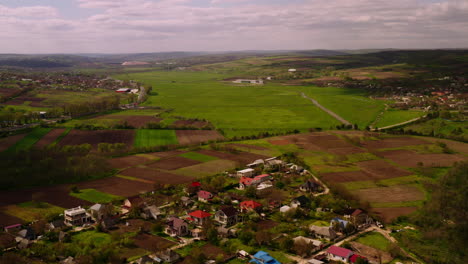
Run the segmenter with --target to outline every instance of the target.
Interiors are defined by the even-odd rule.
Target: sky
[[[468,48],[468,0],[0,0],[0,53],[129,53],[179,51],[284,50],[392,48],[411,49],[450,48]]]

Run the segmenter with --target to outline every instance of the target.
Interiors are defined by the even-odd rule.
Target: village
[[[222,173],[213,177],[177,186],[155,184],[154,191],[127,198],[123,201],[82,207],[69,208],[49,222],[42,220],[33,222],[27,225],[17,224],[4,227],[0,235],[1,247],[5,252],[27,250],[36,244],[77,242],[72,238],[86,234],[112,234],[129,235],[126,239],[134,239],[132,247],[143,248],[143,254],[124,259],[120,263],[240,263],[267,264],[292,263],[310,264],[333,263],[386,263],[393,258],[403,254],[382,224],[371,217],[364,209],[350,207],[344,200],[332,200],[329,188],[300,164],[285,162],[288,158],[275,157],[253,161],[241,170]],[[381,233],[395,246],[392,255],[374,251],[363,245],[352,241],[362,235]],[[57,256],[56,261],[65,264],[84,263],[80,256]],[[293,187],[290,192],[285,192],[285,182]],[[201,252],[195,248],[201,247]]]

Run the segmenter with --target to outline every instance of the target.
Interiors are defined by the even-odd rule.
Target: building
[[[233,81],[233,83],[246,84],[262,84],[264,83],[262,79],[256,79],[258,80],[250,79],[237,79]]]
[[[343,232],[349,227],[347,226],[351,224],[347,221],[337,217],[336,217],[332,219],[330,223],[330,226],[335,228],[335,230],[337,230],[341,232]]]
[[[189,214],[190,218],[187,218],[192,221],[196,224],[198,225],[202,225],[208,220],[211,215],[210,213],[202,211],[203,210],[197,210],[190,213]]]
[[[295,208],[300,207],[305,207],[307,206],[311,203],[310,199],[303,195],[298,197],[297,197],[293,199],[291,203],[291,207]]]
[[[247,167],[252,168],[257,167],[263,165],[264,165],[264,160],[262,159],[257,159],[259,160],[255,160],[253,163],[247,164]]]
[[[268,174],[264,174],[253,177],[246,177],[242,176],[239,182],[239,189],[243,190],[244,189],[250,186],[256,186],[263,182],[264,182],[270,179],[272,177]]]
[[[313,236],[316,238],[331,240],[334,240],[337,236],[336,232],[330,227],[323,227],[312,225],[309,228]]]
[[[171,217],[166,224],[165,233],[171,236],[184,236],[188,235],[188,224],[182,219],[175,217]]]
[[[354,253],[350,250],[345,248],[339,247],[332,245],[327,251],[328,258],[331,260],[340,261],[347,263],[348,263],[350,258],[353,254]]]
[[[168,249],[158,254],[159,258],[160,258],[165,262],[169,263],[173,263],[179,260],[181,257],[179,254],[174,251],[170,249]]]
[[[208,202],[215,196],[212,193],[207,191],[202,190],[198,192],[197,193],[198,201],[204,202]]]
[[[251,200],[249,201],[244,201],[240,203],[240,206],[241,212],[255,211],[259,211],[261,208],[262,206],[263,205],[259,203]]]
[[[144,203],[144,201],[141,197],[137,196],[132,196],[134,197],[130,197],[125,200],[123,206],[124,208],[129,209],[136,207],[139,208],[143,207]]]
[[[288,72],[292,73],[298,71],[295,69],[288,69]]]
[[[13,234],[19,232],[21,229],[22,225],[20,224],[14,224],[16,225],[12,225],[4,227],[4,232],[7,233]]]
[[[305,241],[306,243],[311,244],[314,246],[314,250],[320,249],[322,248],[324,244],[319,240],[309,238],[301,236],[300,236],[293,238],[294,243],[297,243],[301,241]]]
[[[234,207],[230,206],[223,206],[225,207],[221,207],[221,209],[216,212],[215,216],[215,220],[219,222],[221,224],[225,226],[229,226],[234,225],[238,222],[238,212]]]
[[[95,204],[89,208],[89,213],[90,213],[92,218],[96,221],[99,221],[103,219],[108,216],[108,211],[109,211],[106,205],[100,204]]]
[[[367,225],[372,224],[373,220],[364,210],[360,209],[346,209],[343,213],[343,218],[349,221],[356,226]]]
[[[80,207],[71,208],[64,211],[64,220],[65,224],[70,226],[77,225],[83,225],[89,223],[91,223],[92,219],[90,214],[86,212],[86,210],[80,206]]]
[[[273,158],[265,159],[265,164],[264,164],[266,168],[282,168],[285,164],[286,163],[276,157],[271,157]]]
[[[299,187],[300,191],[305,192],[319,192],[321,187],[320,184],[312,180],[309,180],[307,181]]]
[[[252,258],[249,262],[249,263],[258,264],[281,264],[281,263],[269,255],[270,254],[264,251],[260,251],[258,252],[252,256]]]
[[[255,171],[254,169],[250,168],[246,169],[238,171],[237,172],[237,176],[240,177],[252,177],[254,175]]]
[[[367,261],[369,260],[365,257],[355,254],[353,254],[349,259],[350,262],[352,263],[356,263],[357,259],[360,258],[366,261]]]
[[[119,88],[121,89],[117,89],[116,92],[119,93],[127,93],[131,92],[131,89],[129,88]]]
[[[141,216],[145,219],[149,219],[151,218],[155,220],[159,219],[162,214],[159,208],[154,205],[152,205],[144,208],[142,213]]]

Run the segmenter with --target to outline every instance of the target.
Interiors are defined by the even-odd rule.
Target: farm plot
[[[24,138],[27,135],[25,134],[21,134],[17,135],[11,136],[4,138],[0,139],[0,152],[2,152],[8,149]]]
[[[135,141],[134,146],[137,147],[149,147],[156,146],[171,145],[175,145],[179,143],[175,134],[174,130],[159,130],[143,129],[139,129],[136,133]]]
[[[178,150],[170,150],[172,151],[156,152],[152,153],[148,153],[148,155],[152,155],[153,156],[162,158],[167,157],[173,156],[185,153],[188,151]]]
[[[162,119],[163,118],[152,117],[154,116],[142,115],[116,115],[113,114],[109,115],[105,115],[94,118],[97,119],[114,119],[123,121],[121,123],[125,122],[129,125],[136,128],[141,128],[146,126],[146,124],[151,123],[159,123]]]
[[[189,176],[194,177],[192,176],[199,177],[208,176],[226,171],[237,167],[237,163],[233,161],[218,159],[220,160],[215,160],[188,167],[186,167],[173,171],[175,173]]]
[[[77,130],[75,129],[71,131],[58,143],[63,146],[68,145],[74,145],[89,144],[95,147],[100,143],[123,143],[128,146],[133,145],[134,135],[134,130],[97,130],[93,131],[83,130]]]
[[[112,167],[117,169],[121,169],[138,165],[147,163],[151,161],[151,159],[142,156],[138,156],[134,155],[130,156],[115,158],[108,160],[108,162]]]
[[[178,184],[187,183],[193,180],[191,177],[184,176],[182,175],[178,175],[153,169],[147,168],[130,168],[121,172],[120,174],[127,176],[148,180],[153,182],[157,182],[163,184]],[[152,186],[146,184],[150,190]]]
[[[262,155],[246,152],[241,152],[234,154],[211,150],[201,150],[196,152],[215,157],[222,159],[234,161],[239,163],[242,165],[248,164],[256,160],[269,158],[269,157]]]
[[[107,178],[91,181],[80,183],[76,185],[81,189],[95,189],[101,192],[111,194],[118,196],[127,197],[137,195],[143,192],[148,192],[152,190],[152,186],[147,183],[125,179],[118,177],[111,177]]]
[[[67,130],[65,129],[53,129],[39,140],[35,145],[36,147],[40,147],[42,148],[47,146],[51,144],[61,135]]]
[[[10,147],[7,151],[22,151],[27,150],[30,148],[45,135],[52,129],[49,128],[35,128],[28,134],[19,141],[17,141],[14,145]]]
[[[24,222],[25,221],[21,219],[10,215],[3,212],[3,211],[1,212],[0,213],[0,227],[3,227],[16,224],[20,224]]]
[[[195,152],[189,152],[181,154],[178,156],[190,159],[201,162],[206,162],[218,159],[215,157],[210,156],[202,154]]]
[[[42,218],[46,218],[57,215],[63,212],[64,208],[58,207],[48,203],[42,202],[35,202],[29,201],[31,202],[26,202],[15,205],[10,205],[2,208],[1,210],[5,213],[21,219],[27,222],[31,222]]]
[[[187,167],[201,163],[201,162],[196,160],[182,157],[178,156],[173,156],[175,157],[171,157],[160,160],[157,161],[146,166],[152,168],[167,170],[175,170],[180,168]]]
[[[399,177],[407,176],[412,174],[411,172],[398,168],[394,166],[383,160],[372,160],[368,161],[364,161],[356,163],[360,168],[366,172],[375,176],[375,177],[379,179],[383,179]]]
[[[279,146],[293,144],[293,142],[289,140],[285,139],[280,139],[276,140],[269,140],[268,142],[273,145],[277,145]]]
[[[418,207],[386,207],[384,208],[372,208],[371,211],[384,221],[384,222],[389,223],[398,217],[404,215],[408,215],[418,210]]]
[[[262,150],[269,150],[269,149],[265,147],[259,146],[248,144],[232,143],[233,144],[228,144],[225,146],[229,146],[245,149]]]
[[[212,127],[212,125],[208,122],[204,121],[192,120],[178,120],[176,121],[170,125],[170,127],[179,128],[187,127],[192,128],[199,128]]]
[[[364,171],[347,171],[345,172],[340,172],[328,173],[322,174],[322,178],[323,177],[325,181],[332,183],[339,182],[337,183],[346,182],[361,181],[376,180],[376,177],[372,174],[370,174]]]
[[[416,187],[407,185],[394,185],[396,186],[362,189],[356,190],[356,194],[360,199],[364,201],[368,201],[371,203],[395,203],[413,201],[417,201],[424,200],[425,194],[421,190]]]
[[[113,201],[119,200],[123,200],[123,197],[118,196],[100,192],[94,189],[83,189],[76,193],[71,191],[70,195],[78,198],[84,200],[94,203],[109,203]]]
[[[179,143],[183,145],[188,145],[211,141],[222,140],[225,138],[218,132],[214,130],[177,130],[176,133]]]
[[[419,154],[413,151],[409,150],[392,150],[378,153],[378,155],[386,158],[391,160],[396,163],[402,166],[415,168],[421,165],[428,167],[448,167],[452,166],[455,162],[464,160],[467,158],[460,155],[448,154]]]
[[[160,237],[148,234],[142,233],[132,238],[132,240],[134,240],[136,246],[142,248],[151,252],[159,252],[164,250],[175,245],[176,243]]]
[[[430,143],[424,140],[418,138],[410,137],[389,137],[391,138],[386,138],[379,140],[374,140],[366,141],[362,143],[363,147],[372,150],[390,148],[397,148],[409,146],[413,145],[417,145],[430,144]]]

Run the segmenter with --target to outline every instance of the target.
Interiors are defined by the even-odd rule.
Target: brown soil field
[[[13,99],[11,100],[10,100],[4,103],[4,104],[9,105],[21,105],[25,102],[22,100],[17,99]]]
[[[214,130],[176,130],[176,134],[179,142],[182,145],[198,144],[199,143],[224,139],[224,137],[218,132]]]
[[[101,116],[95,118],[97,119],[116,119],[120,120],[125,121],[131,126],[138,128],[144,127],[147,123],[158,123],[163,119],[161,118],[154,117],[152,116],[132,115],[105,115]]]
[[[358,147],[354,147],[353,145],[353,147],[335,148],[331,148],[327,150],[329,152],[336,155],[347,155],[351,154],[360,153],[366,152],[366,151]]]
[[[383,160],[371,160],[369,161],[365,161],[356,163],[360,168],[366,172],[376,176],[379,179],[383,179],[399,177],[408,176],[412,174],[411,172],[398,168],[394,166]]]
[[[158,157],[164,158],[165,157],[169,157],[185,153],[188,151],[177,150],[174,150],[170,151],[158,152],[150,153],[146,153],[153,156]]]
[[[2,152],[6,150],[22,139],[27,135],[25,134],[20,134],[18,135],[10,136],[5,138],[1,138],[0,141],[0,152]]]
[[[350,242],[354,252],[359,252],[359,255],[366,257],[369,260],[374,262],[375,263],[388,263],[392,261],[393,259],[390,253],[367,246],[357,242]],[[381,257],[379,260],[379,256]]]
[[[121,169],[146,163],[150,161],[150,159],[140,156],[126,156],[128,157],[123,157],[115,158],[108,160],[109,164],[114,168],[119,169]]]
[[[257,223],[258,230],[268,230],[273,228],[277,226],[279,223],[275,221],[271,220],[263,220]]]
[[[223,255],[224,257],[224,261],[228,260],[231,256],[226,252],[217,246],[214,245],[210,243],[208,243],[201,247],[202,252],[205,254],[208,259],[217,259],[215,258],[219,255]]]
[[[452,166],[455,162],[460,161],[466,160],[468,158],[461,155],[449,154],[419,154],[413,151],[409,150],[392,150],[378,153],[378,155],[391,160],[398,164],[402,166],[409,167],[418,167],[418,163],[422,162],[424,167],[448,167]]]
[[[143,233],[131,238],[135,241],[135,245],[139,247],[147,250],[153,252],[158,252],[166,249],[175,245],[176,243],[160,237],[144,233]]]
[[[257,150],[268,150],[270,149],[260,146],[259,146],[247,144],[234,143],[232,144],[227,144],[227,146],[229,146],[243,148]]]
[[[273,145],[285,145],[292,144],[294,143],[286,139],[281,140],[281,139],[277,140],[269,140],[268,142],[272,144]]]
[[[173,156],[173,157],[166,158],[157,161],[146,166],[153,168],[167,170],[174,170],[185,167],[191,166],[202,163],[202,162],[182,157],[177,156]]]
[[[153,186],[147,183],[125,179],[117,177],[111,177],[92,181],[83,182],[76,185],[81,189],[93,188],[99,191],[124,197],[128,197],[132,196],[137,195],[143,192],[148,192],[152,190]]]
[[[372,203],[384,203],[412,201],[416,201],[423,200],[425,197],[424,193],[417,188],[413,186],[403,185],[395,185],[395,186],[364,189],[355,190],[355,194],[362,200],[368,201]]]
[[[71,145],[90,144],[96,147],[100,143],[123,143],[128,146],[132,146],[134,141],[135,131],[133,130],[95,130],[91,131],[83,130],[78,130],[74,129],[63,138],[59,143],[61,145]]]
[[[143,232],[147,232],[151,231],[151,226],[152,228],[153,223],[139,219],[127,219],[125,222],[129,223],[128,227],[125,223],[120,223],[116,225],[119,229],[112,230],[111,233],[116,233],[123,234],[133,232],[139,232],[141,229]]]
[[[269,157],[252,153],[245,152],[241,152],[237,154],[228,153],[211,150],[199,150],[201,151],[196,151],[199,153],[219,158],[233,161],[238,162],[242,164],[248,164],[258,159],[264,159],[269,158]]]
[[[0,212],[0,227],[2,230],[3,232],[3,227],[16,224],[20,224],[24,222],[22,219]]]
[[[374,180],[378,179],[375,176],[364,171],[348,171],[346,172],[342,172],[328,173],[322,174],[322,178],[323,177],[325,181],[332,183],[337,182],[344,182],[361,181]]]
[[[8,88],[0,88],[0,95],[5,97],[9,97],[20,91],[20,89]]]
[[[196,128],[212,127],[212,126],[209,122],[205,121],[189,120],[178,120],[171,124],[170,127],[177,128],[187,127]]]
[[[380,218],[386,223],[390,223],[393,220],[400,216],[407,215],[408,215],[414,212],[419,208],[415,207],[392,207],[390,208],[373,208],[372,207],[371,212],[375,214]]]
[[[148,168],[130,168],[121,172],[120,174],[127,176],[145,179],[145,180],[149,180],[153,182],[157,182],[163,184],[179,184],[191,182],[193,180],[191,177],[180,175],[170,173]],[[151,185],[146,184],[148,189],[152,189]]]
[[[390,138],[386,138],[379,140],[374,140],[366,141],[362,143],[363,147],[370,149],[396,148],[414,145],[430,144],[431,143],[418,138],[408,137],[394,137]]]
[[[45,147],[53,143],[65,130],[66,129],[53,129],[38,141],[35,145],[37,147]]]
[[[468,144],[466,143],[455,141],[444,139],[434,138],[428,137],[424,137],[423,139],[434,143],[441,142],[447,144],[448,147],[453,150],[462,154],[467,155],[468,155]]]

